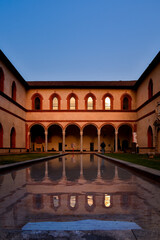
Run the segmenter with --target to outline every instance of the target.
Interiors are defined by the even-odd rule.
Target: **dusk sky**
[[[155,56],[160,50],[160,0],[58,0],[0,0],[0,14],[1,18],[0,23],[0,48],[9,59],[26,81],[66,81],[91,80],[95,81],[99,80],[103,81],[116,80],[137,80]]]

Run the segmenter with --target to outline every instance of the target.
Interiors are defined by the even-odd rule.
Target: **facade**
[[[0,52],[0,153],[15,152],[38,151],[77,151],[81,152],[96,151],[100,152],[102,141],[106,145],[105,150],[109,152],[126,151],[134,152],[137,146],[140,153],[152,152],[156,153],[160,153],[160,74],[160,51],[137,81],[97,81],[89,82],[85,81],[73,82],[69,81],[59,82],[52,81],[32,82],[26,82],[7,58],[1,50]]]

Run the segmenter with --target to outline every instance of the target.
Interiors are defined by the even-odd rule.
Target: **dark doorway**
[[[59,151],[62,151],[62,143],[59,143]]]
[[[129,146],[129,144],[127,140],[123,140],[122,143],[122,149],[125,153],[126,152]]]
[[[94,143],[92,141],[90,144],[90,151],[94,151]]]

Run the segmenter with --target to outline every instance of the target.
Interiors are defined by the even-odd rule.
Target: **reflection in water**
[[[105,196],[104,203],[105,207],[110,207],[111,205],[111,196],[107,194],[105,194]]]
[[[20,228],[28,222],[41,221],[58,221],[67,221],[92,218],[106,219],[104,220],[134,221],[143,228],[156,229],[160,228],[160,207],[159,203],[160,187],[140,178],[121,168],[105,160],[94,155],[85,154],[83,155],[74,154],[44,162],[32,165],[28,168],[8,173],[0,176],[0,228],[16,229]]]

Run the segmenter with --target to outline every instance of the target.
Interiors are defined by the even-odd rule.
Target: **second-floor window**
[[[40,99],[41,98],[37,97],[35,99],[35,103],[34,101],[35,105],[33,106],[35,106],[35,110],[40,110]]]
[[[70,110],[75,110],[76,108],[76,101],[74,97],[71,97],[70,100]]]
[[[53,110],[58,110],[58,99],[59,98],[55,97],[53,99]]]
[[[88,97],[87,104],[87,110],[93,110],[93,98],[92,97]]]
[[[111,108],[111,99],[108,97],[106,97],[105,100],[105,110],[110,110]]]

